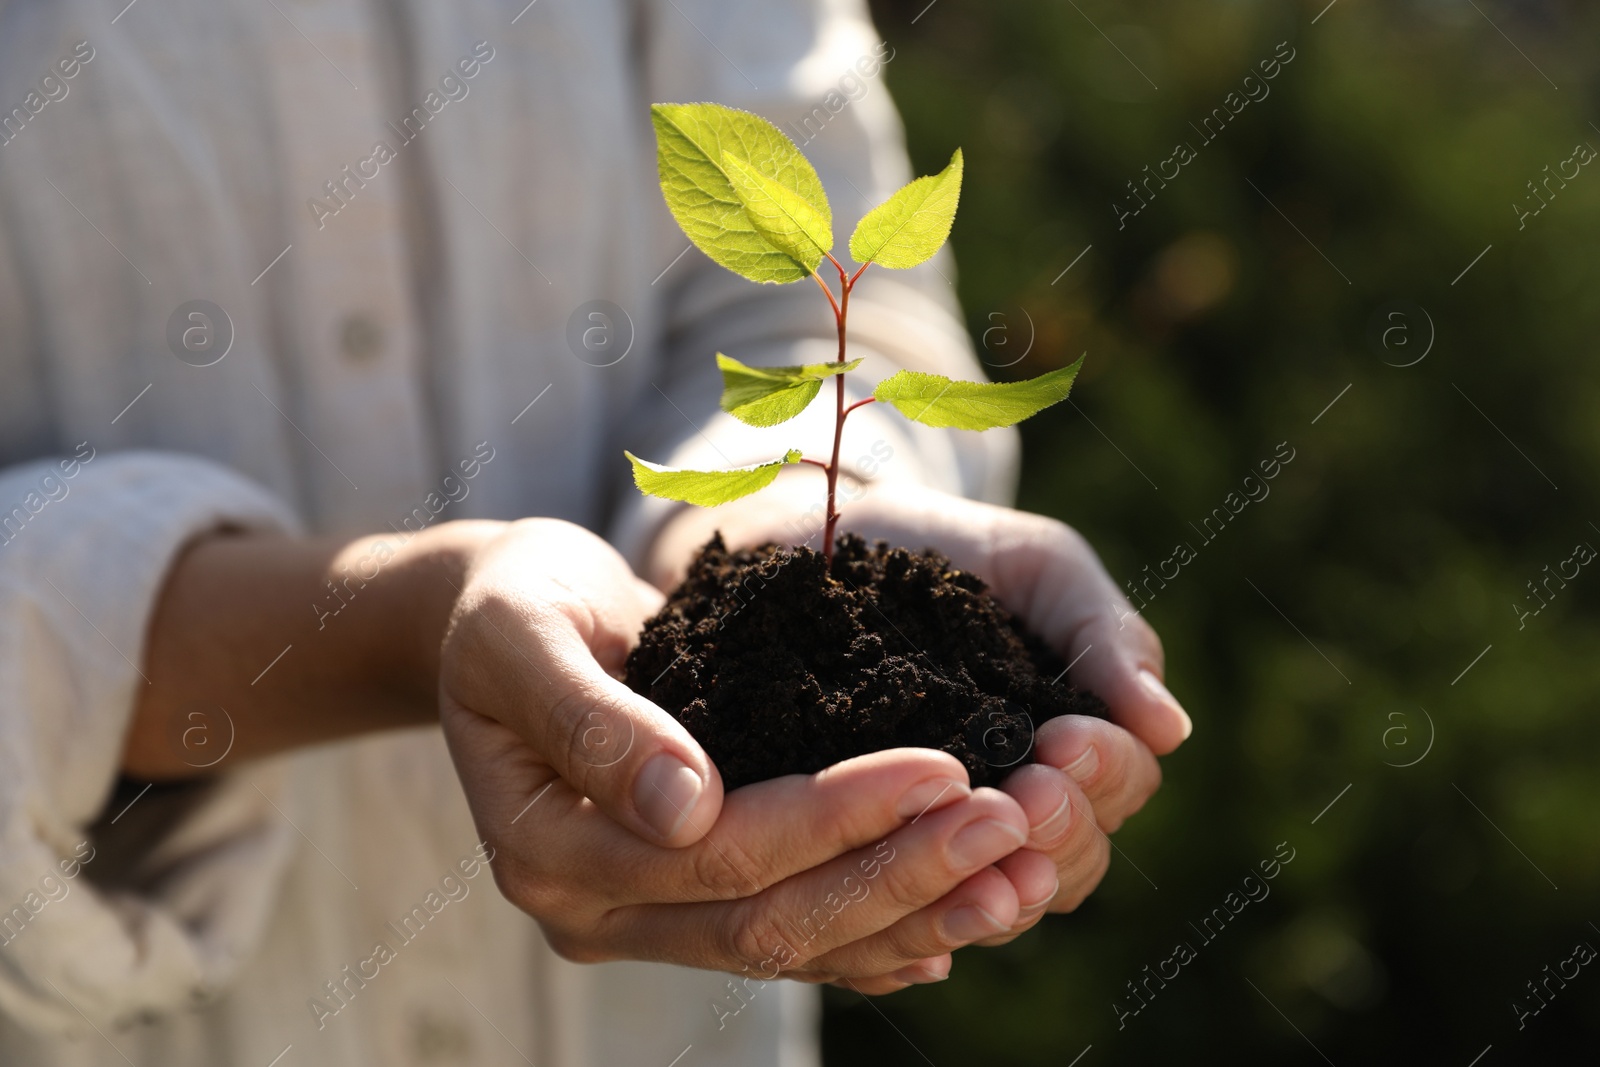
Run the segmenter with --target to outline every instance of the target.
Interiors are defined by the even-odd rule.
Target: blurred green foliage
[[[1165,787],[1118,835],[1110,873],[1088,904],[1002,949],[960,952],[950,981],[873,1001],[830,989],[825,1034],[829,1064],[1292,1063],[1396,1062],[1495,1063],[1593,1060],[1600,1036],[1600,966],[1586,967],[1520,1028],[1512,1004],[1537,1007],[1525,983],[1546,977],[1583,939],[1600,948],[1600,717],[1600,566],[1530,595],[1584,541],[1599,547],[1600,370],[1593,340],[1600,321],[1600,166],[1544,187],[1549,204],[1519,230],[1518,205],[1583,142],[1600,147],[1600,10],[1576,0],[1305,0],[876,1],[873,12],[897,55],[887,71],[919,173],[935,172],[958,144],[967,150],[967,183],[953,237],[963,304],[995,377],[1023,377],[1090,355],[1072,400],[1027,425],[1022,506],[1070,520],[1095,542],[1119,582],[1144,577],[1185,541],[1198,552],[1145,611],[1166,642],[1169,682],[1196,719],[1196,735],[1165,763]],[[1297,857],[1211,944],[1190,930],[1284,840]],[[1192,129],[1286,40],[1296,56],[1210,145]],[[1286,440],[1297,458],[1210,543],[1193,529]],[[1112,1004],[1182,940],[1200,953],[1121,1030]],[[1198,155],[1121,230],[1113,205],[1184,140]]]

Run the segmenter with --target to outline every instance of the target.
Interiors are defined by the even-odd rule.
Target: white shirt
[[[559,960],[472,857],[478,841],[438,730],[409,730],[307,751],[224,775],[195,802],[170,807],[160,791],[111,801],[151,609],[176,550],[218,525],[360,534],[468,517],[562,516],[604,532],[636,558],[665,511],[633,491],[622,449],[667,463],[728,466],[819,442],[829,413],[756,432],[717,413],[716,350],[759,364],[831,359],[833,322],[814,286],[754,286],[708,263],[675,228],[656,189],[649,102],[711,100],[763,113],[799,140],[829,188],[840,233],[910,176],[883,78],[894,66],[857,0],[454,0],[94,0],[0,2],[0,772],[0,1064],[340,1064],[670,1064],[784,1065],[816,1062],[812,991],[777,982],[730,1019],[727,976],[645,964],[578,967]],[[903,366],[969,377],[976,373],[942,262],[907,273],[870,272],[851,303],[852,354],[868,357],[855,389]],[[870,408],[853,418],[843,457],[867,473],[1003,500],[1014,476],[1014,437],[929,431]]]

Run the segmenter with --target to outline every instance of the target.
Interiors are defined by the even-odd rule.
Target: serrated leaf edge
[[[877,212],[892,202],[907,190],[921,185],[934,183],[944,176],[960,161],[964,176],[964,156],[959,146],[953,154],[950,163],[938,173],[919,177],[908,183],[862,217],[852,234],[850,241],[852,257],[855,257],[854,244],[864,224]],[[926,196],[917,207],[909,212],[896,228],[878,244],[877,250],[865,260],[855,260],[859,263],[877,262],[876,258],[914,218],[922,203],[926,203]],[[929,256],[907,267],[919,265],[937,253],[937,248]],[[939,243],[941,248],[948,239],[948,231],[945,239]],[[956,194],[959,207],[960,186]],[[907,269],[903,268],[885,267],[885,269]]]

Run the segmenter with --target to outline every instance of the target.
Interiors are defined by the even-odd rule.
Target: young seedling
[[[863,361],[847,359],[847,319],[851,292],[869,266],[906,270],[931,258],[948,238],[958,203],[964,162],[959,148],[941,173],[916,179],[864,216],[851,236],[848,252],[858,266],[852,274],[833,256],[832,212],[817,172],[792,141],[775,126],[754,114],[716,104],[655,104],[650,111],[657,138],[660,184],[669,209],[689,239],[713,261],[756,283],[786,284],[811,276],[825,295],[836,319],[838,350],[833,362],[781,367],[752,367],[719,352],[716,357],[724,385],[720,408],[750,426],[769,427],[788,421],[807,409],[829,377],[834,380],[835,418],[831,455],[824,461],[791,448],[780,458],[748,467],[710,471],[665,468],[627,453],[638,489],[647,494],[710,508],[768,487],[787,464],[806,463],[825,471],[827,485],[823,553],[830,566],[839,514],[836,504],[842,433],[849,413],[867,404],[883,401],[911,420],[930,426],[980,431],[1013,425],[1066,398],[1083,360],[1027,381],[999,383],[961,381],[904,369],[880,382],[869,397],[846,405],[845,375]],[[825,259],[838,272],[838,296],[817,271]]]

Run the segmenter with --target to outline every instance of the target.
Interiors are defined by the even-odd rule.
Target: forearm
[[[209,772],[288,749],[373,731],[435,720],[439,643],[465,571],[476,549],[503,529],[499,523],[457,522],[423,531],[404,544],[392,533],[353,540],[301,539],[267,535],[212,535],[190,545],[175,561],[151,620],[143,670],[150,684],[142,687],[124,751],[124,772],[150,780],[190,776],[219,756],[231,734],[232,748]],[[190,744],[203,736],[205,749]]]

